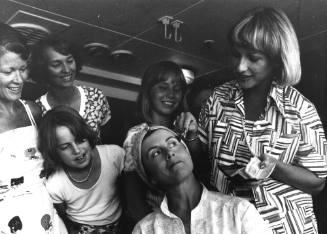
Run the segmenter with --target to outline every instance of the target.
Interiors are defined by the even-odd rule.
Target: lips
[[[73,80],[72,75],[67,75],[69,76],[65,76],[61,77],[62,80],[67,82],[72,80],[72,78]]]
[[[8,89],[12,92],[16,93],[20,93],[22,89],[22,86],[17,86],[19,87],[8,87]]]
[[[246,80],[252,78],[252,76],[241,75],[238,77],[242,80]]]
[[[82,154],[82,155],[76,158],[75,161],[80,162],[78,163],[83,162],[84,162],[86,158],[86,154]]]
[[[169,100],[163,100],[162,103],[167,106],[172,107],[175,105],[175,101]]]
[[[178,161],[178,162],[171,163],[169,166],[170,171],[172,169],[177,165],[181,163],[182,163],[182,161]]]

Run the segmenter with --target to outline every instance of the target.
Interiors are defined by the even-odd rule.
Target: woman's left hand
[[[197,122],[194,116],[189,112],[183,112],[179,115],[178,115],[174,123],[175,127],[176,127],[177,131],[181,132],[182,134],[186,139],[186,140],[191,139],[195,139],[197,136],[198,127]]]
[[[276,166],[278,160],[277,159],[273,157],[268,154],[264,153],[265,154],[261,155],[260,160],[261,160],[260,165],[260,169],[273,168]]]
[[[278,160],[271,156],[267,154],[263,154],[260,158],[255,157],[251,158],[251,159],[245,168],[245,172],[250,178],[260,180],[268,178],[271,175],[275,168],[278,161]]]

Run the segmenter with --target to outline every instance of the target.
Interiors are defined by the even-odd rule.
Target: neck
[[[152,122],[152,124],[164,126],[170,128],[171,128],[172,124],[172,120],[170,116],[166,116],[160,115],[154,112],[153,112],[151,116]]]
[[[268,84],[258,87],[251,89],[244,89],[243,92],[244,103],[245,113],[245,118],[249,120],[255,121],[259,119],[264,117],[267,98],[271,85],[271,81],[268,86]]]
[[[77,183],[82,183],[88,181],[92,173],[94,166],[94,162],[95,160],[93,154],[91,154],[91,157],[90,162],[85,168],[81,169],[74,168],[68,167],[65,168],[66,173],[71,180]]]
[[[183,219],[182,217],[188,216],[190,215],[192,210],[197,206],[201,198],[202,192],[202,186],[199,182],[195,177],[193,173],[192,175],[180,184],[174,187],[173,187],[166,191],[166,195],[167,197],[169,210],[175,214]]]
[[[66,105],[73,102],[78,94],[75,86],[66,87],[62,87],[52,86],[51,87],[48,92],[48,101],[49,101],[55,105],[59,105],[63,104]]]
[[[254,88],[248,89],[243,89],[244,97],[244,98],[253,99],[258,99],[266,98],[270,90],[272,84],[272,80],[269,79],[269,80],[261,85],[253,87]]]
[[[3,113],[14,113],[18,103],[20,102],[18,100],[13,102],[14,101],[1,100],[0,103],[0,112]]]

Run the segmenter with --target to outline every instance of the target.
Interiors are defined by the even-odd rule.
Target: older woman
[[[29,53],[19,33],[9,26],[1,23],[0,26],[0,211],[0,233],[15,233],[20,230],[23,233],[66,233],[66,230],[54,209],[50,198],[43,184],[43,180],[40,176],[43,160],[36,146],[37,133],[36,126],[36,122],[39,118],[41,113],[39,108],[33,103],[24,101],[20,99],[23,84],[28,75],[28,65]]]
[[[31,78],[41,84],[47,85],[48,89],[48,92],[37,99],[36,101],[41,107],[43,113],[59,105],[65,105],[71,107],[79,112],[81,116],[85,119],[88,124],[97,134],[99,143],[100,139],[100,129],[111,119],[111,111],[107,100],[102,91],[96,88],[81,86],[75,86],[74,82],[80,71],[82,66],[81,58],[76,48],[70,43],[58,37],[52,35],[40,41],[34,46],[32,55]]]
[[[142,179],[150,186],[154,189],[163,191],[166,195],[158,209],[141,220],[134,228],[133,233],[153,234],[158,233],[174,234],[179,233],[197,233],[210,234],[214,233],[253,234],[267,234],[271,233],[267,226],[253,205],[246,200],[208,191],[196,178],[193,173],[193,163],[187,147],[176,133],[166,127],[160,126],[150,126],[144,124],[140,126],[140,130],[132,136],[134,154],[137,158],[136,163],[136,169]]]
[[[237,79],[217,87],[201,111],[199,123],[200,138],[209,153],[209,157],[211,161],[211,184],[224,193],[245,197],[253,202],[263,218],[268,221],[270,226],[274,233],[318,233],[311,194],[316,194],[323,189],[327,173],[326,156],[326,149],[327,145],[322,125],[314,105],[292,86],[300,81],[301,69],[298,41],[294,30],[290,21],[282,11],[271,8],[260,8],[251,11],[242,18],[233,28],[229,36],[229,40],[233,57],[234,71]]]

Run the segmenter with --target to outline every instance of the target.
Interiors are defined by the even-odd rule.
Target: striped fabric
[[[322,125],[314,105],[295,89],[289,86],[283,87],[273,83],[267,99],[267,104],[264,115],[257,121],[245,120],[245,116],[242,90],[236,81],[231,81],[221,86],[217,86],[200,113],[199,124],[200,139],[207,147],[211,164],[211,184],[223,193],[250,198],[264,219],[269,221],[269,225],[275,233],[318,233],[311,195],[305,193],[291,186],[269,178],[257,186],[248,186],[249,193],[244,192],[244,184],[249,184],[244,180],[235,182],[230,175],[233,168],[242,168],[247,164],[252,156],[251,151],[256,157],[264,153],[269,153],[282,162],[305,168],[320,177],[326,177],[327,173],[326,157],[327,145]],[[241,189],[243,193],[238,193]]]

